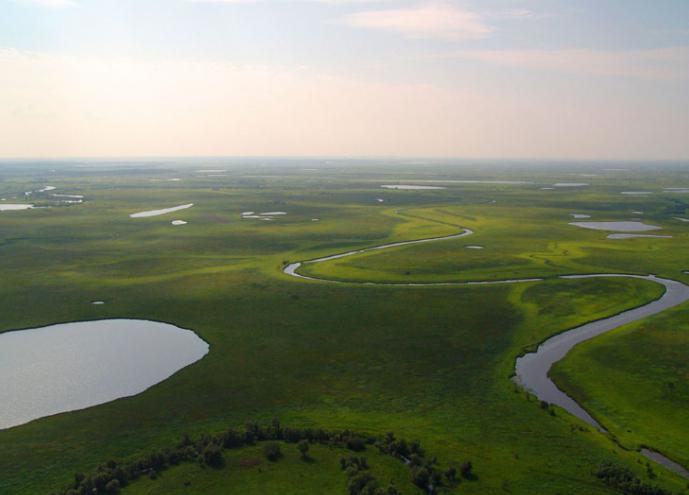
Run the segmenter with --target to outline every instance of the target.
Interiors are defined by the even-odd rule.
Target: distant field
[[[84,205],[59,206],[45,193],[31,200],[52,208],[0,213],[0,331],[78,320],[118,317],[160,320],[196,331],[212,349],[204,359],[137,396],[0,431],[0,494],[44,494],[68,484],[76,471],[90,471],[107,459],[127,459],[177,441],[183,433],[199,435],[276,417],[289,424],[383,434],[389,430],[420,442],[446,466],[471,459],[477,478],[448,493],[615,494],[591,473],[602,461],[616,462],[648,481],[644,458],[624,447],[650,442],[688,462],[683,433],[689,425],[681,377],[686,311],[681,308],[580,346],[555,374],[622,441],[624,448],[558,409],[552,415],[510,381],[516,357],[557,332],[649,302],[660,295],[658,284],[632,279],[560,280],[558,274],[609,272],[655,274],[689,283],[688,225],[673,218],[688,214],[684,196],[662,191],[682,181],[685,173],[672,168],[651,173],[642,168],[617,175],[596,170],[588,188],[540,189],[590,169],[501,168],[380,166],[375,174],[359,166],[336,164],[315,173],[302,170],[315,164],[245,166],[228,164],[227,177],[209,177],[186,165],[170,163],[120,170],[108,165],[78,167],[68,163],[23,167],[0,166],[0,197],[11,198],[49,184],[58,192],[85,195]],[[307,465],[291,455],[277,464],[238,469],[233,462],[256,455],[250,450],[232,452],[227,470],[208,471],[191,464],[168,470],[157,480],[136,482],[123,493],[232,493],[319,493],[345,493],[345,479],[332,452],[316,449],[317,465]],[[397,248],[304,267],[303,273],[352,283],[334,284],[293,279],[282,273],[283,264],[388,242],[453,234],[464,226],[476,232],[468,238]],[[606,233],[570,227],[571,213],[585,213],[600,221],[643,217],[673,239],[606,240]],[[456,281],[518,278],[546,277],[547,281],[507,286],[441,287],[390,287],[357,282]],[[442,190],[410,191],[380,189],[381,183],[496,178],[533,181],[518,185],[445,183]],[[379,470],[401,487],[409,485],[405,466],[381,460]],[[687,482],[658,467],[653,482],[681,493]],[[129,214],[190,203],[195,207],[165,216],[132,219]],[[239,217],[244,212],[286,211],[287,215],[267,221]],[[652,187],[653,196],[625,196],[619,192]],[[180,218],[190,223],[173,227],[169,221]]]

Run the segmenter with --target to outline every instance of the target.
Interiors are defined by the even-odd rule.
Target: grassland
[[[580,346],[553,369],[553,376],[557,383],[578,400],[602,422],[620,442],[629,447],[651,446],[684,465],[689,464],[689,439],[686,431],[689,420],[689,365],[686,360],[689,350],[689,309],[686,305],[655,317],[623,328]]]
[[[461,493],[613,493],[590,474],[601,461],[615,461],[646,477],[641,458],[559,410],[553,417],[509,381],[516,356],[557,332],[649,301],[659,296],[657,285],[640,280],[600,279],[577,281],[550,278],[543,283],[482,287],[392,287],[300,281],[281,274],[282,264],[397,240],[451,234],[463,226],[477,231],[471,238],[407,247],[305,267],[309,273],[350,281],[438,281],[491,279],[599,272],[653,273],[685,281],[687,226],[672,219],[679,214],[678,196],[660,192],[651,197],[624,197],[618,192],[650,183],[645,171],[630,171],[624,182],[604,175],[586,190],[542,191],[539,187],[562,179],[540,169],[510,171],[511,177],[536,181],[527,185],[451,184],[438,191],[384,191],[378,185],[410,176],[427,180],[474,178],[472,169],[383,167],[376,173],[333,165],[315,176],[300,167],[228,167],[227,177],[211,178],[177,163],[122,170],[104,165],[85,167],[59,165],[3,169],[0,198],[48,184],[86,197],[85,204],[0,215],[0,331],[75,320],[114,317],[149,318],[193,329],[212,346],[208,357],[137,396],[0,431],[0,493],[42,494],[67,483],[75,471],[88,471],[109,458],[125,459],[175,441],[184,433],[217,432],[250,420],[278,417],[288,424],[381,433],[392,431],[419,441],[445,465],[471,459],[476,469],[477,481],[460,485]],[[158,483],[169,493],[186,493],[177,482],[189,476],[195,486],[244,486],[245,493],[287,493],[295,489],[292,474],[308,469],[289,460],[265,473],[209,472],[190,466],[169,471],[162,479],[131,487],[144,493]],[[641,209],[649,222],[661,224],[674,239],[605,240],[605,234],[567,226],[570,212],[594,214],[596,220],[626,218]],[[129,213],[193,202],[195,207],[168,217],[130,219]],[[342,472],[325,467],[309,483],[327,483],[336,493],[343,485]],[[287,211],[289,215],[271,222],[241,220],[240,211]],[[658,468],[656,483],[680,491],[686,483]],[[654,187],[677,184],[677,172],[668,169]],[[404,486],[406,473],[391,470],[389,476]],[[183,228],[169,225],[172,217],[190,221]],[[481,244],[485,250],[469,251],[464,244]],[[105,306],[90,306],[93,299],[105,300]]]
[[[340,458],[351,456],[353,452],[343,449],[334,449],[319,445],[311,446],[307,460],[302,459],[295,445],[282,444],[282,458],[275,462],[268,461],[263,454],[261,445],[225,452],[225,466],[217,469],[202,467],[195,463],[184,464],[164,472],[155,480],[143,479],[132,484],[122,492],[128,495],[153,495],[161,493],[214,494],[234,493],[238,494],[275,493],[290,495],[325,493],[347,493],[347,478],[340,465]],[[392,482],[402,495],[419,495],[425,493],[407,480],[408,474],[406,466],[397,460],[371,449],[361,454],[366,457],[371,473],[384,487]]]

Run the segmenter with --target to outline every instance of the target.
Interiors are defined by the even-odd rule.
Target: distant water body
[[[142,218],[158,216],[190,208],[195,204],[191,203],[163,209],[146,211],[135,213],[128,215],[132,218]]]

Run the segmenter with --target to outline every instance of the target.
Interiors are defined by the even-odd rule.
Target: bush
[[[106,484],[105,489],[106,493],[111,494],[117,494],[120,490],[120,482],[116,479],[112,479],[114,480],[111,480]]]
[[[279,444],[271,442],[266,444],[263,448],[263,452],[265,456],[269,461],[274,462],[278,460],[282,457],[282,453]]]
[[[353,472],[357,472],[361,470],[368,470],[369,468],[366,457],[359,457],[351,456],[349,457],[340,459],[340,465],[343,470],[348,470],[349,468],[353,468]]]
[[[672,495],[672,493],[657,486],[648,484],[643,482],[629,469],[614,465],[610,463],[605,463],[599,467],[595,474],[600,479],[607,485],[617,489],[628,495]]]
[[[244,445],[244,441],[245,437],[233,429],[229,429],[223,436],[223,446],[228,449],[240,447]]]
[[[209,443],[204,449],[202,454],[203,462],[207,465],[214,468],[218,468],[224,466],[224,459],[221,448],[220,446],[214,443]]]
[[[412,482],[417,486],[422,489],[426,490],[430,482],[431,474],[430,470],[425,467],[420,467],[416,466],[411,470],[411,474]]]
[[[347,448],[353,451],[359,452],[365,450],[366,446],[365,445],[365,441],[360,437],[352,436],[347,439],[346,444]]]
[[[370,494],[374,495],[376,490],[379,486],[377,480],[372,475],[364,471],[358,473],[351,477],[348,483],[348,490],[350,495]]]
[[[303,459],[307,459],[309,458],[308,453],[310,446],[308,441],[306,440],[301,440],[298,444],[298,449],[301,455],[302,460]]]
[[[473,467],[471,461],[467,461],[462,464],[460,469],[462,477],[466,478],[470,478],[473,476],[472,471]]]

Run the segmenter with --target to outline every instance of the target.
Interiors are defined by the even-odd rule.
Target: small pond
[[[417,185],[409,185],[397,184],[395,185],[381,185],[380,187],[388,189],[405,190],[437,190],[446,189],[445,187],[439,186]]]
[[[570,224],[578,227],[595,230],[628,232],[641,232],[662,229],[659,226],[651,225],[638,221],[602,221],[600,222],[570,222]]]
[[[621,239],[644,238],[672,238],[672,235],[664,235],[642,234],[618,233],[608,234],[607,239],[619,240]]]
[[[195,204],[191,203],[163,209],[146,211],[135,213],[128,215],[132,218],[142,218],[158,216],[173,212],[174,212],[193,207]]]
[[[0,204],[0,212],[5,211],[12,211],[25,210],[33,208],[33,204],[13,204],[3,203],[5,204]]]

